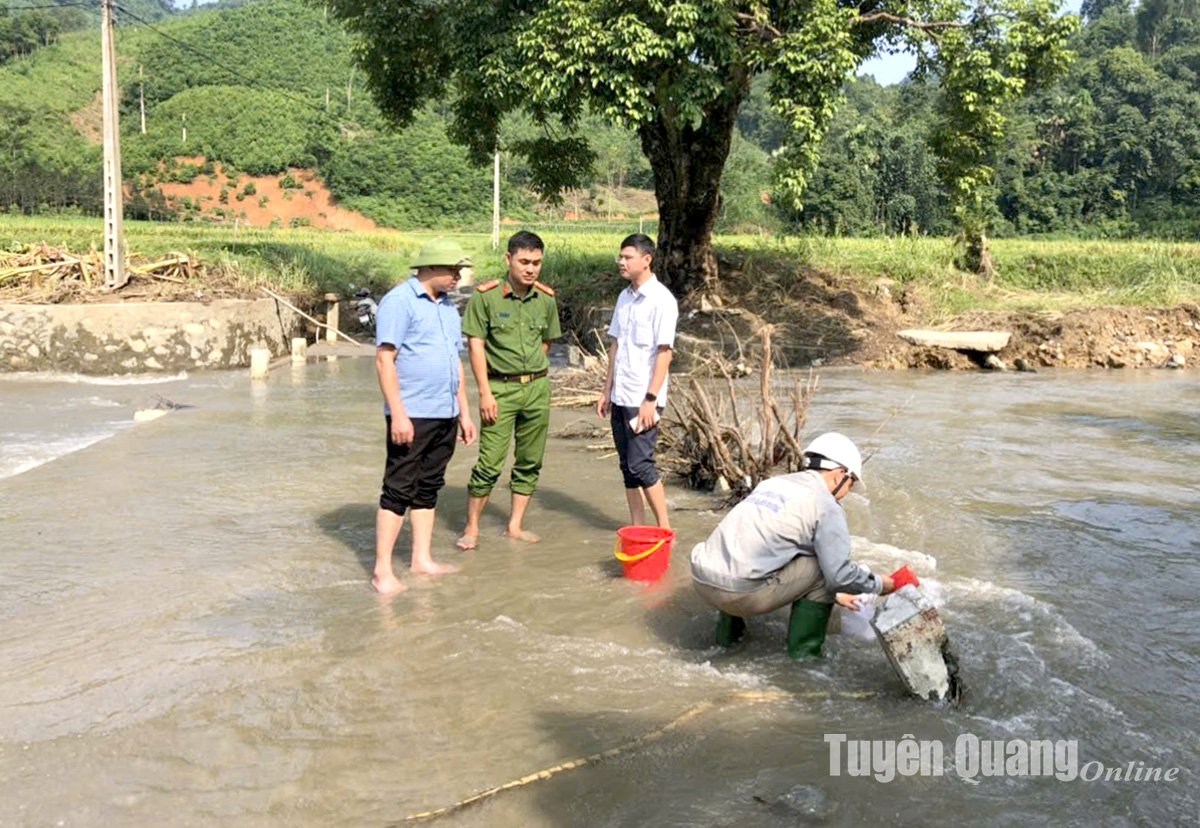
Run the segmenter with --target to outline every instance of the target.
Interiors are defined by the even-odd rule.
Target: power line
[[[127,9],[118,2],[112,3],[118,11],[138,22],[144,27],[184,49],[250,85],[260,89],[278,94],[315,111],[322,116],[329,119],[340,127],[347,123],[334,117],[320,107],[290,92],[268,86],[226,65],[186,42],[163,31]]]
[[[95,2],[65,2],[52,4],[32,6],[7,6],[2,8],[8,11],[16,11],[20,12],[27,11],[50,10],[67,8],[72,7],[86,7],[95,10]]]

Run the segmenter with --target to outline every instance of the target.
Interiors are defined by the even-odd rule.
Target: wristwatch
[[[656,402],[657,398],[657,395],[648,391],[645,396],[645,401],[652,402]]]

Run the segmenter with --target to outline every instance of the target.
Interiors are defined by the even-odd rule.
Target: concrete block
[[[250,350],[250,374],[252,378],[262,378],[267,376],[271,355],[269,349],[263,348],[258,348]]]
[[[911,329],[899,331],[898,336],[913,345],[928,347],[938,347],[957,350],[969,350],[990,353],[999,351],[1008,345],[1012,333],[1001,331],[940,331]]]
[[[154,420],[167,414],[169,410],[161,408],[149,408],[136,410],[133,418],[135,422],[146,422]]]
[[[303,337],[296,337],[291,339],[291,352],[293,364],[302,364],[306,362],[307,358],[307,340]]]
[[[889,661],[909,692],[923,700],[959,699],[961,692],[957,663],[950,650],[947,632],[936,608],[917,586],[904,587],[881,600],[875,612],[872,625]]]
[[[328,304],[326,323],[325,336],[326,341],[331,342],[337,342],[340,319],[339,298],[337,294],[333,293],[327,293],[324,298]]]

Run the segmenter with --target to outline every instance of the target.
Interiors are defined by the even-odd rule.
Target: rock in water
[[[801,824],[811,824],[823,822],[836,810],[836,803],[830,801],[822,789],[813,785],[797,783],[797,779],[803,779],[804,767],[795,767],[767,769],[759,772],[754,781],[753,798],[781,815],[799,817]]]
[[[885,597],[876,609],[872,625],[888,659],[910,693],[924,700],[960,699],[961,693],[957,663],[949,648],[948,636],[936,607],[916,586],[909,585]]]

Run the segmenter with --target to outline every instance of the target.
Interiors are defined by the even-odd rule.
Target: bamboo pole
[[[763,476],[774,466],[775,422],[773,396],[771,387],[772,375],[772,345],[771,340],[772,326],[766,325],[761,329],[762,347],[762,366],[760,372],[760,385],[762,400],[762,413],[761,417],[762,433],[760,466]]]
[[[265,287],[260,285],[260,289],[269,296],[307,320],[319,326],[328,330],[329,326],[322,322],[307,314],[277,294]],[[337,330],[338,335],[349,342],[362,347],[364,344]]]

